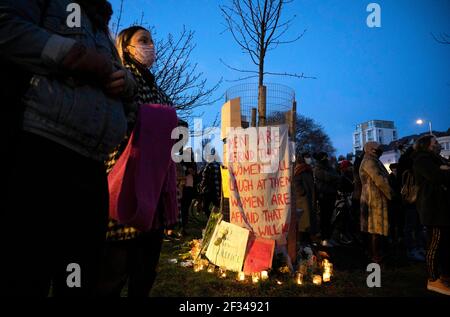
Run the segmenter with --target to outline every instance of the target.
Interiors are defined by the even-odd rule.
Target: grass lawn
[[[283,284],[278,286],[272,273],[268,281],[252,284],[251,282],[243,283],[236,281],[236,273],[231,273],[226,279],[220,279],[217,273],[213,274],[205,271],[195,273],[192,267],[185,268],[180,265],[181,260],[179,255],[190,251],[189,242],[193,239],[201,239],[201,231],[206,224],[206,218],[192,219],[189,235],[178,240],[164,241],[161,255],[158,275],[151,293],[151,297],[306,297],[310,296],[317,297],[340,297],[345,296],[360,297],[383,296],[412,296],[417,297],[441,296],[426,290],[426,272],[425,263],[409,263],[404,260],[397,260],[382,268],[381,275],[381,288],[367,288],[366,279],[368,275],[366,271],[367,262],[359,249],[346,247],[337,247],[327,250],[334,265],[334,275],[331,282],[320,286],[309,284],[300,286],[295,284],[292,276],[288,274],[280,274],[278,278]],[[175,264],[168,261],[175,258],[179,261]]]

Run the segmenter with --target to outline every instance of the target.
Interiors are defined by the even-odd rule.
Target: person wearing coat
[[[311,163],[311,159],[309,153],[303,153],[299,158],[298,162],[295,167],[294,178],[296,193],[296,204],[297,210],[301,210],[300,216],[298,219],[298,233],[302,234],[303,233],[309,231],[310,238],[314,237],[318,232],[316,215],[313,207],[314,195],[314,182],[313,171],[309,163]]]
[[[109,198],[106,169],[103,162],[124,137],[127,126],[125,110],[136,91],[136,84],[130,72],[124,68],[110,37],[108,26],[112,13],[111,4],[105,0],[1,0],[0,5],[0,62],[10,65],[15,73],[24,71],[29,75],[22,92],[14,98],[19,102],[13,105],[2,104],[2,111],[20,109],[21,120],[17,119],[18,133],[14,139],[14,148],[7,154],[11,156],[11,164],[6,167],[9,173],[6,183],[8,201],[2,200],[6,207],[2,215],[3,230],[1,230],[0,245],[2,256],[0,271],[2,283],[0,297],[5,290],[7,296],[48,296],[51,288],[53,296],[91,296],[98,276],[100,255],[105,239],[107,224]],[[81,18],[78,26],[69,27],[67,23],[68,6],[76,2],[80,7]],[[2,91],[10,74],[2,68]],[[16,119],[7,114],[7,121]]]
[[[418,193],[416,203],[421,222],[427,227],[428,243],[426,258],[428,273],[428,278],[427,289],[433,291],[450,296],[450,289],[449,285],[450,277],[450,167],[447,163],[439,154],[441,150],[440,146],[436,139],[433,135],[427,135],[418,139],[415,146],[416,150],[413,156],[413,170],[415,179],[415,183],[418,188]]]
[[[362,187],[360,203],[361,213],[361,231],[370,234],[369,243],[371,243],[371,253],[372,261],[376,263],[381,263],[383,256],[382,251],[383,237],[387,237],[389,233],[389,226],[388,213],[389,201],[393,199],[395,194],[389,183],[389,173],[379,159],[383,152],[379,143],[375,142],[367,142],[364,147],[365,154],[360,167],[359,171]]]
[[[338,186],[341,179],[338,173],[331,165],[329,159],[328,154],[324,152],[321,152],[314,155],[317,162],[314,171],[315,186],[316,198],[318,203],[320,214],[320,223],[322,246],[327,247],[333,247],[334,245],[331,239],[333,229],[332,224],[332,217],[335,206]]]
[[[162,189],[160,196],[160,201],[162,205],[158,204],[151,227],[144,230],[135,226],[122,224],[116,219],[110,218],[106,235],[106,244],[102,260],[102,271],[96,291],[96,296],[107,297],[119,297],[128,280],[128,297],[148,297],[156,277],[163,237],[164,229],[174,226],[176,218],[171,209],[163,205],[164,198]],[[129,146],[136,144],[136,148],[142,153],[137,157],[144,158],[144,153],[155,169],[165,170],[166,162],[160,162],[155,153],[149,153],[143,146],[161,141],[161,146],[166,135],[156,124],[146,123],[162,134],[160,140],[156,141],[148,137],[153,135],[150,130],[144,137],[142,130],[145,125],[140,124],[144,118],[137,115],[150,112],[159,113],[167,112],[160,108],[146,107],[142,105],[160,105],[173,106],[171,100],[157,84],[155,78],[150,69],[156,59],[153,39],[151,33],[145,28],[137,25],[122,30],[118,36],[116,46],[126,68],[130,71],[137,83],[137,93],[134,98],[133,106],[127,110],[128,131],[121,143],[105,162],[109,174],[110,188],[112,182],[116,165],[120,168],[125,165],[119,160],[126,152]],[[155,177],[146,177],[152,181],[152,188],[158,188],[159,179]],[[141,198],[142,194],[137,180],[134,196]],[[140,141],[130,141],[133,134]],[[142,190],[150,186],[140,186]],[[144,170],[139,166],[141,175]],[[157,164],[150,161],[157,159]],[[167,185],[175,184],[173,180]],[[133,152],[130,163],[135,155]],[[168,185],[167,193],[171,192]]]

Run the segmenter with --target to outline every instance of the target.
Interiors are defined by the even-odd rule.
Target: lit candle
[[[321,285],[322,281],[322,277],[319,275],[314,275],[313,278],[313,284],[317,285]]]
[[[214,273],[215,269],[215,266],[211,264],[211,265],[208,266],[207,272],[210,273]]]
[[[278,285],[282,285],[283,283],[281,281],[277,280],[276,282]]]
[[[254,273],[252,273],[252,282],[254,283],[258,283],[260,278],[260,273],[256,272]]]
[[[296,283],[296,284],[301,285],[303,284],[303,274],[299,272],[297,272],[296,275],[295,279]]]
[[[245,281],[245,273],[241,271],[242,272],[238,272],[238,276],[237,280],[242,282]]]
[[[261,280],[264,281],[268,279],[268,272],[266,271],[262,271],[261,274]]]
[[[203,270],[203,264],[201,263],[198,263],[194,264],[194,272],[198,272],[202,270]]]
[[[333,275],[333,264],[331,263],[328,264],[328,269],[330,276]]]
[[[330,272],[326,271],[323,274],[323,282],[330,282],[331,278],[331,276]]]
[[[226,278],[227,274],[226,269],[224,268],[220,268],[219,270],[219,274],[220,278]]]

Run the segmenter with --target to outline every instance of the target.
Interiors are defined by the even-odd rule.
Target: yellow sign
[[[224,198],[228,198],[230,197],[229,178],[229,173],[227,168],[221,167],[221,172],[222,186],[223,196]]]
[[[249,234],[249,230],[227,222],[221,221],[216,227],[212,238],[207,249],[206,256],[210,262],[218,266],[223,267],[230,271],[238,272],[242,271]]]

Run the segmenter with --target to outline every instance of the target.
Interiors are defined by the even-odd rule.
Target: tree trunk
[[[259,72],[258,93],[258,126],[265,126],[266,124],[266,88],[263,81],[264,77],[264,57],[262,51],[261,53],[259,63]]]

